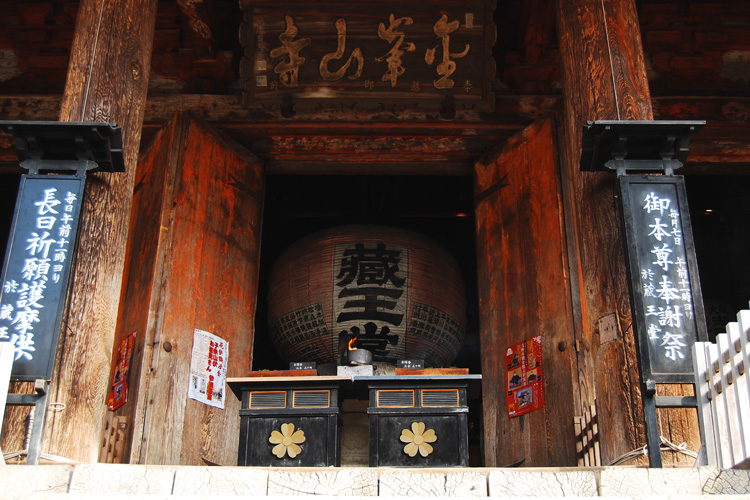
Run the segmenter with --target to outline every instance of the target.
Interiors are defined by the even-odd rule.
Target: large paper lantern
[[[446,250],[433,240],[412,231],[389,227],[361,225],[348,225],[329,229],[310,235],[295,243],[280,256],[271,272],[269,286],[269,325],[274,346],[286,361],[314,361],[320,364],[333,363],[339,359],[341,337],[358,337],[354,346],[372,351],[374,360],[393,363],[400,359],[425,359],[425,366],[447,366],[455,359],[464,338],[466,322],[464,285],[457,262]]]

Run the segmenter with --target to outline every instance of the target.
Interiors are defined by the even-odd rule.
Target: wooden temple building
[[[343,224],[376,224],[416,230],[441,243],[459,263],[466,289],[466,339],[454,364],[482,376],[481,398],[470,406],[472,466],[566,466],[606,464],[645,444],[639,376],[614,173],[580,170],[582,130],[588,120],[706,120],[704,128],[691,138],[685,174],[706,311],[720,326],[750,300],[750,230],[750,4],[745,0],[450,0],[343,2],[336,0],[30,0],[0,1],[0,120],[115,122],[122,128],[126,172],[88,175],[79,236],[47,412],[43,452],[79,461],[195,465],[236,465],[240,402],[230,395],[223,410],[186,398],[194,329],[215,333],[229,343],[228,377],[247,377],[251,371],[287,369],[268,341],[269,271],[284,248],[312,232]],[[545,405],[532,413],[509,419],[506,403],[506,349],[541,334]],[[8,231],[21,172],[11,136],[0,136],[3,235]],[[696,452],[700,444],[695,410],[660,410],[661,435]],[[106,406],[119,344],[136,331],[126,404],[112,412]],[[5,452],[23,449],[28,410],[7,408],[1,445]],[[690,457],[664,454],[666,463],[693,465]],[[660,386],[661,394],[683,394],[690,386]],[[30,384],[15,382],[14,392],[31,392]],[[101,451],[115,439],[117,454]]]

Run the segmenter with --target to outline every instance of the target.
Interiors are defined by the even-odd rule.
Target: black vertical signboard
[[[12,343],[16,349],[11,379],[25,381],[40,379],[51,380],[52,376],[76,237],[85,180],[84,176],[60,175],[23,175],[21,182],[10,238],[6,252],[0,291],[0,340]]]
[[[706,340],[705,322],[684,181],[682,176],[625,175],[618,178],[622,203],[621,207],[626,235],[627,254],[636,334],[641,362],[642,380],[660,383],[692,383],[694,379],[691,349],[694,342]]]

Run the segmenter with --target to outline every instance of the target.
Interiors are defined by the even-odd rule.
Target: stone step
[[[724,470],[712,467],[650,469],[642,467],[569,468],[539,469],[524,468],[502,469],[480,468],[446,469],[340,468],[284,468],[157,466],[82,463],[74,465],[0,465],[0,499],[56,498],[77,499],[106,497],[107,500],[145,498],[264,498],[268,500],[296,496],[401,498],[407,496],[413,499],[443,497],[460,499],[482,497],[520,498],[539,497],[666,499],[716,498],[716,495],[750,499],[750,470]]]

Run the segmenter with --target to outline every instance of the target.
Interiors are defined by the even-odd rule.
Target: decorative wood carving
[[[195,51],[196,55],[199,59],[208,59],[213,58],[215,50],[214,37],[212,32],[213,22],[213,2],[203,2],[203,0],[177,0],[177,4],[186,22],[190,29],[187,33],[188,43],[192,46]]]

